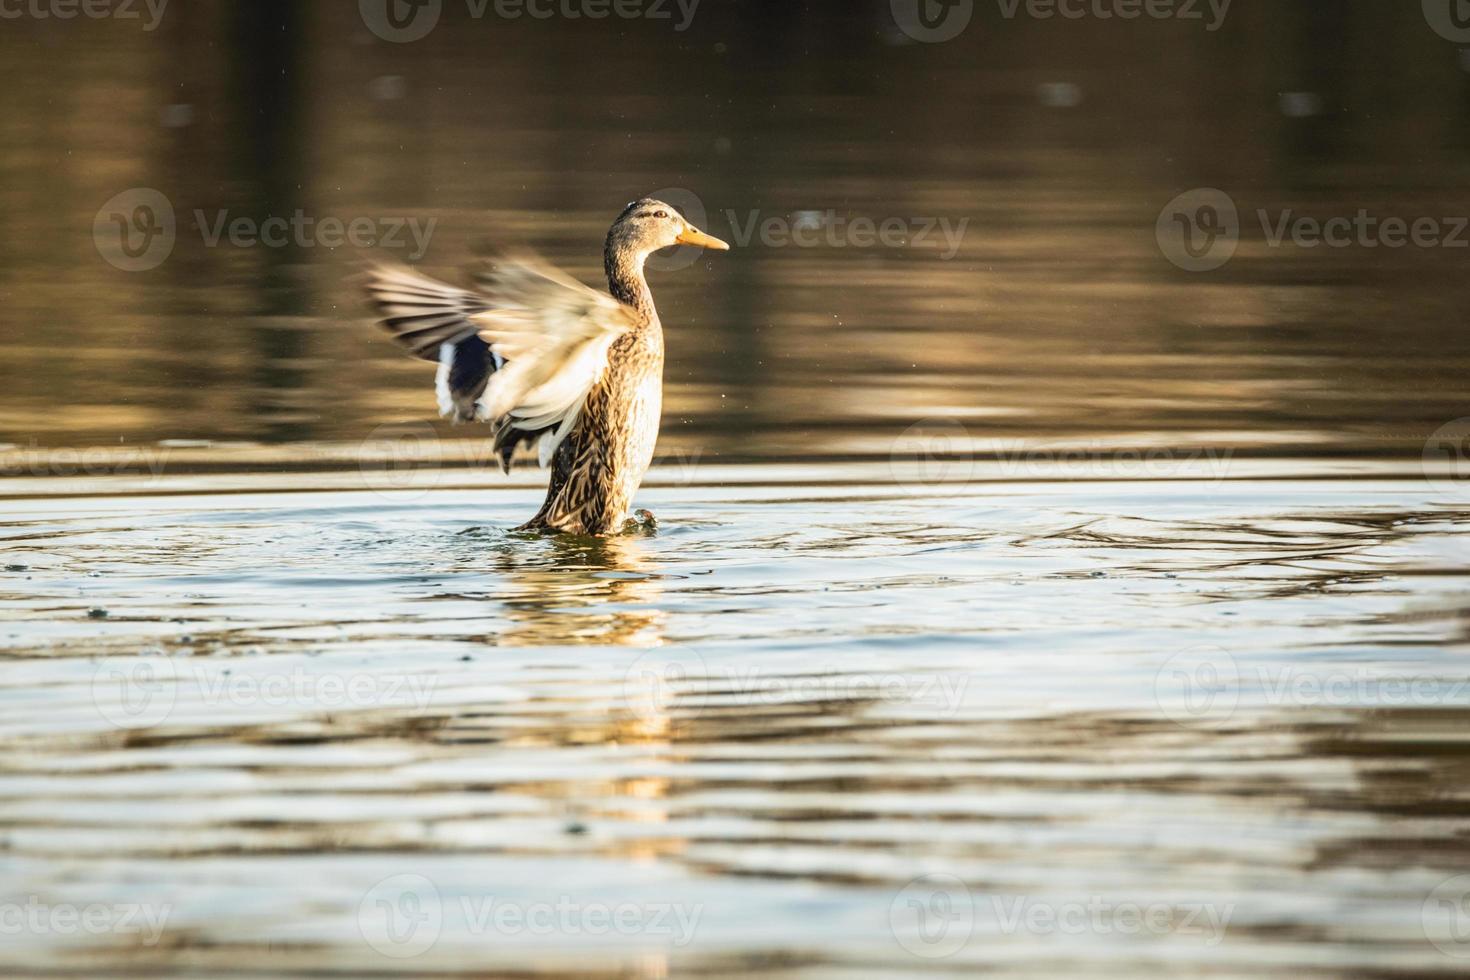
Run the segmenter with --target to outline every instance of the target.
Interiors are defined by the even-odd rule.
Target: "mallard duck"
[[[629,519],[630,504],[652,460],[660,422],[664,352],[662,327],[644,272],[645,259],[656,250],[681,244],[726,251],[728,244],[692,226],[673,206],[645,197],[629,204],[613,223],[605,242],[604,259],[610,295],[590,288],[529,255],[502,259],[475,275],[475,289],[458,288],[406,269],[380,267],[372,271],[366,289],[382,315],[382,325],[414,355],[439,363],[436,384],[440,414],[457,422],[488,422],[492,425],[493,449],[507,473],[518,445],[535,446],[541,467],[552,466],[546,499],[537,514],[519,529],[602,535],[621,530]]]

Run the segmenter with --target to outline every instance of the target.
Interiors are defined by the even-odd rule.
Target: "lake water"
[[[531,539],[505,530],[535,505],[536,490],[471,486],[211,492],[13,499],[5,524],[0,865],[10,901],[138,906],[138,934],[12,934],[0,958],[8,971],[183,970],[434,974],[534,969],[558,976],[658,976],[689,972],[774,976],[893,976],[991,967],[1126,976],[1183,969],[1247,976],[1364,971],[1459,974],[1468,949],[1452,915],[1466,888],[1464,733],[1470,714],[1464,529],[1470,505],[1411,477],[1202,481],[921,483],[859,468],[835,469],[827,486],[751,466],[709,471],[709,485],[653,487],[643,499],[661,517],[658,532],[600,540]]]
[[[1272,238],[1282,220],[1431,219],[1452,236],[1470,185],[1470,61],[1407,4],[1241,5],[1217,32],[1189,22],[1004,19],[980,7],[976,28],[947,44],[907,44],[881,2],[705,6],[690,25],[475,19],[454,3],[421,42],[383,43],[352,8],[263,2],[178,4],[152,31],[122,20],[24,18],[0,22],[0,392],[0,971],[7,975],[391,975],[884,977],[934,975],[1462,976],[1470,959],[1470,624],[1469,253],[1456,246],[1309,246]],[[536,470],[495,473],[480,434],[434,421],[430,366],[403,358],[371,325],[352,276],[384,253],[453,279],[491,243],[525,243],[593,283],[606,225],[628,199],[657,189],[738,247],[714,256],[660,258],[651,277],[668,334],[665,416],[656,467],[639,499],[658,525],[600,541],[515,535],[542,494]],[[1176,196],[1206,187],[1224,194],[1240,217],[1228,263],[1196,272],[1165,234]],[[297,216],[434,231],[363,249],[307,237],[274,247],[215,230]],[[176,225],[131,258],[111,219],[136,215],[160,194]],[[854,234],[855,219],[899,229],[884,243]]]

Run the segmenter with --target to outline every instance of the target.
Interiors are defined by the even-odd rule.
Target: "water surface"
[[[1463,530],[1470,508],[1421,479],[1076,482],[904,485],[848,469],[840,486],[805,486],[758,469],[707,472],[711,485],[647,490],[659,530],[602,540],[529,538],[505,530],[534,506],[537,490],[448,487],[15,499],[5,523],[0,804],[6,893],[54,903],[138,902],[163,920],[159,937],[18,935],[0,953],[7,970],[277,971],[423,975],[534,969],[553,975],[891,976],[1001,969],[1102,975],[1211,970],[1226,975],[1460,972],[1467,949],[1434,903],[1466,882],[1463,735],[1468,715]]]
[[[974,27],[948,44],[909,44],[883,0],[702,4],[694,22],[475,19],[447,1],[441,27],[415,44],[376,39],[352,3],[172,3],[155,31],[121,20],[6,18],[0,29],[0,861],[0,971],[10,975],[430,975],[884,977],[923,975],[1456,976],[1468,961],[1466,545],[1470,279],[1461,248],[1274,245],[1258,217],[1464,217],[1470,173],[1470,61],[1409,3],[1238,3],[1216,32],[1185,20],[1004,17],[978,2]],[[652,271],[670,350],[658,467],[640,499],[659,527],[597,542],[516,536],[541,494],[536,473],[494,474],[481,433],[433,421],[432,366],[406,359],[371,324],[353,276],[371,259],[408,261],[455,281],[491,246],[528,245],[593,284],[608,223],[630,198],[663,192],[736,249]],[[1215,271],[1185,272],[1155,234],[1171,198],[1217,187],[1243,216],[1235,257]],[[220,221],[294,217],[433,225],[424,247],[211,242]],[[109,201],[148,188],[178,216],[166,259],[131,272],[96,229]],[[904,241],[799,245],[743,230],[837,220],[899,221]],[[959,238],[927,248],[915,233],[941,221]],[[64,926],[65,909],[99,917],[93,929]]]

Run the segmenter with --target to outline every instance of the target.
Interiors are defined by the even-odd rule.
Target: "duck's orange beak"
[[[715,250],[729,250],[729,244],[713,236],[704,233],[689,225],[677,238],[677,243],[693,245]]]

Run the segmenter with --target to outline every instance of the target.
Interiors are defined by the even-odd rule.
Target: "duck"
[[[545,500],[535,516],[515,530],[603,536],[628,529],[633,499],[652,461],[661,419],[664,354],[663,329],[645,273],[645,261],[654,252],[681,244],[724,252],[730,245],[692,225],[675,207],[649,196],[630,202],[611,225],[603,247],[607,292],[595,290],[531,254],[507,255],[472,273],[473,288],[459,288],[406,267],[376,266],[369,272],[365,287],[383,328],[410,353],[438,363],[435,386],[440,415],[458,423],[488,423],[494,454],[507,474],[519,446],[530,446],[550,476]]]

